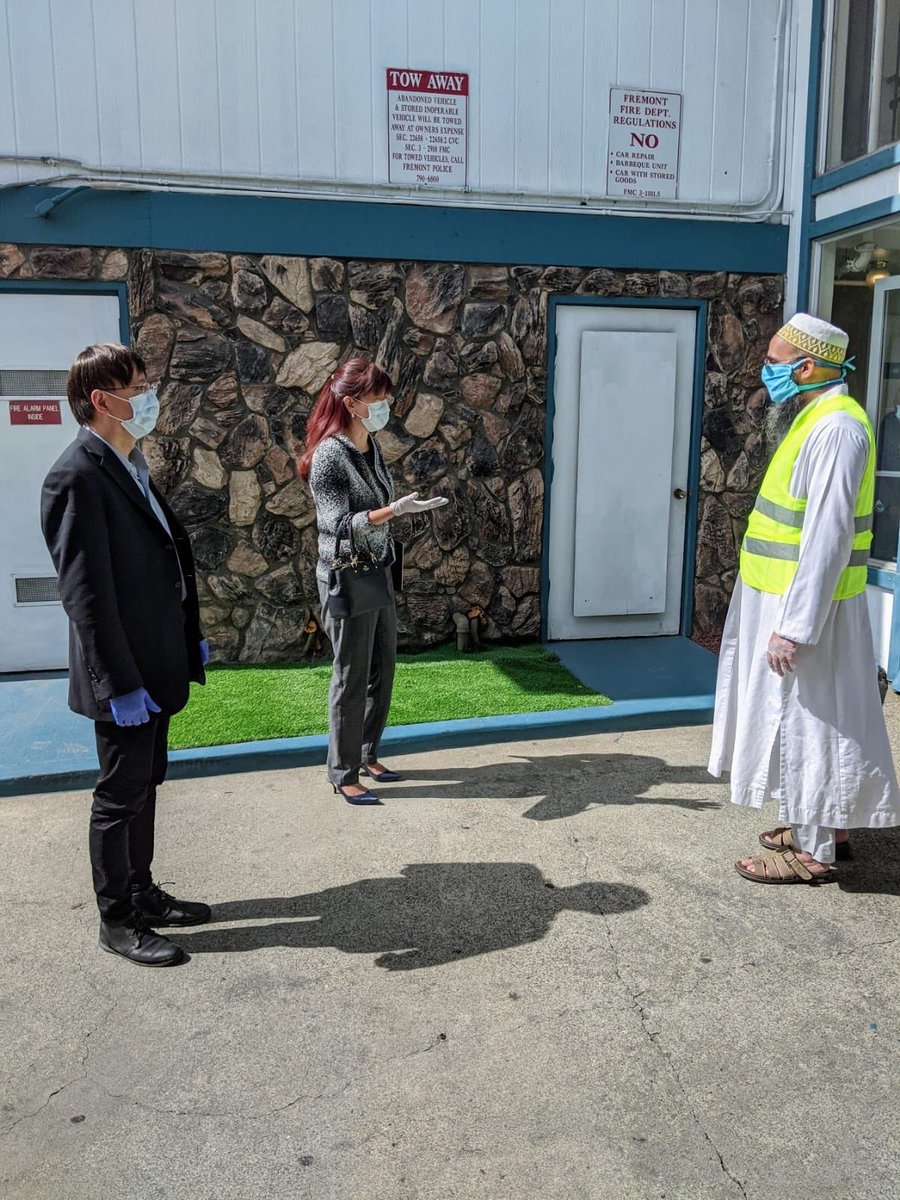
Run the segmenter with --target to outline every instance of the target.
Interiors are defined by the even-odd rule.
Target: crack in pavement
[[[649,1015],[640,999],[647,994],[647,989],[634,990],[622,974],[618,948],[613,938],[608,913],[600,909],[607,941],[612,956],[614,973],[631,1001],[632,1009],[637,1013],[642,1031],[656,1051],[662,1056],[671,1076],[685,1100],[688,1113],[705,1140],[715,1154],[723,1173],[736,1187],[743,1198],[747,1200],[747,1194],[743,1182],[733,1174],[692,1104],[690,1095],[679,1075],[672,1057],[659,1041],[660,1031],[651,1028]],[[582,882],[587,881],[589,865],[587,852],[573,833],[571,840],[582,861]]]
[[[50,1092],[44,1101],[35,1110],[23,1114],[0,1132],[0,1137],[6,1137],[20,1124],[37,1116],[47,1108],[53,1099],[74,1084],[85,1079],[87,1075],[87,1065],[90,1054],[90,1038],[109,1020],[119,1003],[118,998],[108,1010],[93,1027],[86,1032],[83,1039],[84,1049],[80,1065],[81,1070],[78,1074]]]
[[[440,1032],[436,1036],[429,1044],[421,1048],[410,1051],[402,1056],[404,1058],[410,1058],[430,1052],[434,1048],[447,1042],[447,1034],[444,1032]]]

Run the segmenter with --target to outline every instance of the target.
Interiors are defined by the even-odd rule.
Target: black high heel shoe
[[[369,766],[364,764],[360,768],[361,772],[378,783],[387,783],[400,781],[404,778],[400,773],[388,770],[380,772],[374,772]]]
[[[368,790],[357,795],[349,794],[344,791],[344,787],[349,785],[332,785],[335,794],[339,794],[344,798],[347,803],[355,805],[382,805],[380,799]]]

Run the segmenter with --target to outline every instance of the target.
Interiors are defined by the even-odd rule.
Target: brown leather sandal
[[[776,827],[772,832],[772,838],[767,838],[765,833],[758,836],[760,845],[769,850],[776,850],[793,849],[792,830],[791,826]],[[854,856],[849,839],[842,842],[836,842],[836,859],[849,860]]]
[[[741,876],[755,882],[771,884],[787,884],[804,883],[813,885],[834,881],[837,877],[837,871],[831,866],[825,873],[813,874],[805,864],[800,861],[791,849],[775,851],[753,857],[748,861],[762,870],[752,871],[741,866],[741,860],[735,861],[735,868]]]

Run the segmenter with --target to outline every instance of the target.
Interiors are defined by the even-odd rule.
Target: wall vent
[[[0,369],[0,397],[23,397],[66,398],[67,370],[34,370]]]
[[[27,576],[15,577],[16,605],[60,603],[58,587],[58,581],[56,576],[41,576],[37,577]]]

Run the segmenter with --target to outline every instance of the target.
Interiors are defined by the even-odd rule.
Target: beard
[[[780,445],[803,406],[807,396],[799,393],[783,404],[779,405],[771,404],[765,418],[765,436],[767,449],[770,456]]]

